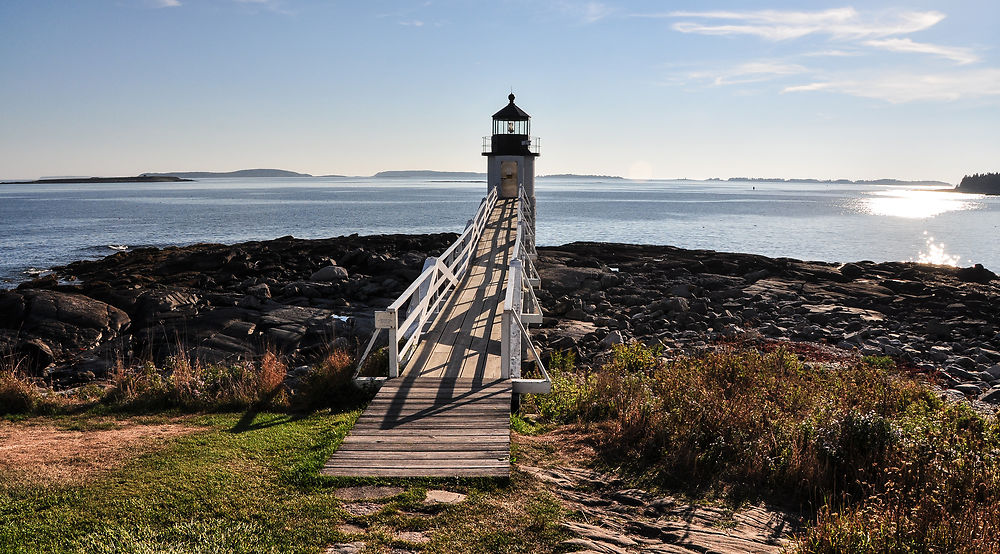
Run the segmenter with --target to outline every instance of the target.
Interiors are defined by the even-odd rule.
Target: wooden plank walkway
[[[426,332],[402,376],[385,383],[362,415],[349,435],[320,472],[325,475],[340,476],[426,477],[445,476],[509,476],[509,470],[511,382],[500,378],[500,331],[507,270],[516,237],[517,199],[498,199],[476,248],[475,256],[466,275]]]
[[[509,379],[486,382],[431,377],[388,381],[358,420],[353,430],[322,470],[321,474],[337,476],[425,477],[446,476],[483,476],[504,477],[509,475],[510,430],[509,423],[511,385]]]

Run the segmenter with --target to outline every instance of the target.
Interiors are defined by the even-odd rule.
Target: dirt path
[[[794,515],[768,505],[747,506],[734,512],[724,508],[692,504],[673,497],[652,494],[646,491],[626,487],[620,479],[582,467],[590,449],[572,437],[555,432],[539,437],[516,437],[524,455],[524,462],[517,465],[517,469],[541,481],[574,516],[560,524],[577,537],[564,541],[578,552],[619,554],[636,552],[665,553],[713,552],[723,554],[781,552],[800,523]]]
[[[87,430],[65,430],[50,424],[0,422],[0,484],[5,482],[43,484],[63,484],[83,481],[103,472],[120,467],[127,461],[164,444],[169,439],[194,432],[198,429],[182,423],[145,425],[127,422],[114,422],[112,428]]]

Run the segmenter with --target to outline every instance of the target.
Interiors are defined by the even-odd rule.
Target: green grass
[[[125,467],[73,485],[46,485],[5,481],[0,472],[0,553],[64,552],[319,552],[331,543],[363,540],[374,548],[402,547],[430,552],[555,552],[567,534],[556,526],[560,509],[554,499],[531,489],[531,481],[486,479],[416,480],[335,479],[318,476],[317,471],[334,450],[360,412],[293,416],[281,413],[213,413],[184,418],[198,430],[169,442],[165,447],[130,460]],[[344,502],[335,496],[336,487],[355,484],[391,484],[404,486],[405,492],[387,501],[378,513],[356,517],[344,510]],[[66,429],[97,430],[112,427],[114,416],[86,414],[32,419]],[[443,488],[468,493],[469,499],[453,506],[425,506],[422,501],[427,488]],[[426,544],[412,544],[398,538],[396,531],[424,531],[434,540]],[[343,522],[366,528],[365,536],[345,535],[336,529]],[[137,424],[163,422],[168,416],[155,414],[129,419]]]
[[[87,484],[72,486],[5,486],[0,489],[0,552],[98,552],[221,551],[236,552],[313,551],[336,538],[328,519],[315,516],[337,505],[331,490],[316,486],[296,486],[301,471],[315,471],[346,431],[355,416],[354,412],[335,416],[314,415],[297,419],[283,414],[260,414],[250,422],[241,419],[241,414],[220,414],[197,417],[194,422],[205,430],[177,439],[161,451],[139,457],[125,468]]]

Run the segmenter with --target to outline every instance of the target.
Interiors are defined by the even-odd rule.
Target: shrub
[[[0,369],[0,414],[15,414],[31,412],[39,401],[40,396],[34,384],[16,368]]]
[[[327,407],[339,407],[358,401],[361,395],[357,393],[352,380],[354,369],[354,359],[346,350],[335,350],[329,354],[318,364],[313,367],[302,379],[293,399],[293,406],[303,409],[311,410]]]
[[[526,395],[522,401],[523,409],[536,412],[544,419],[552,422],[565,423],[579,420],[584,406],[591,404],[585,396],[590,389],[586,376],[575,372],[575,354],[571,351],[555,351],[551,353],[547,369],[552,381],[552,390],[550,394],[544,395]]]
[[[781,349],[765,354],[751,350],[726,351],[662,361],[653,350],[636,343],[615,348],[611,362],[589,375],[571,371],[553,371],[553,398],[535,400],[539,416],[554,421],[593,424],[593,438],[606,461],[662,485],[700,490],[708,488],[741,495],[749,490],[817,506],[817,523],[795,546],[803,552],[925,551],[997,552],[999,547],[990,538],[1000,536],[1000,428],[995,418],[985,418],[963,403],[944,403],[922,383],[898,375],[889,358],[861,358],[837,367],[801,363],[796,355]]]

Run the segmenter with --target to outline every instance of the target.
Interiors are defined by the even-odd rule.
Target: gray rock
[[[954,363],[966,369],[971,369],[975,368],[977,364],[976,364],[975,360],[965,356],[959,356],[949,361]]]
[[[349,276],[348,271],[341,267],[332,265],[323,268],[313,273],[310,277],[311,280],[316,281],[324,281],[329,282],[346,280]]]
[[[847,263],[840,267],[839,270],[842,276],[848,280],[852,280],[856,279],[860,277],[864,274],[864,269],[859,266],[859,265],[851,263]]]
[[[621,344],[624,344],[624,340],[620,331],[612,331],[599,343],[603,346],[608,347]]]
[[[995,388],[991,390],[980,399],[981,401],[990,403],[995,404],[1000,404],[1000,388]]]
[[[0,327],[17,330],[28,341],[30,354],[46,365],[54,359],[96,347],[100,343],[115,339],[129,328],[131,321],[126,313],[106,303],[79,294],[30,289],[22,291],[0,292],[0,300],[8,313],[0,313]],[[33,343],[30,339],[41,339]]]
[[[672,312],[688,312],[690,309],[689,305],[686,299],[681,297],[674,297],[667,300],[667,308]]]
[[[454,504],[463,501],[468,496],[464,494],[443,490],[433,489],[427,491],[424,502],[427,504]]]
[[[956,365],[950,365],[944,370],[948,375],[957,380],[966,382],[979,380],[978,376]]]
[[[266,284],[262,283],[247,288],[246,292],[261,299],[271,298],[271,292],[269,286]]]
[[[992,378],[996,379],[1000,379],[1000,364],[995,364],[984,371],[993,377]]]
[[[582,321],[587,319],[587,313],[583,309],[579,308],[574,308],[566,312],[565,316],[567,319],[571,319],[575,320]]]
[[[960,384],[953,387],[953,390],[957,391],[965,395],[970,396],[978,396],[982,391],[979,386],[972,384]]]

